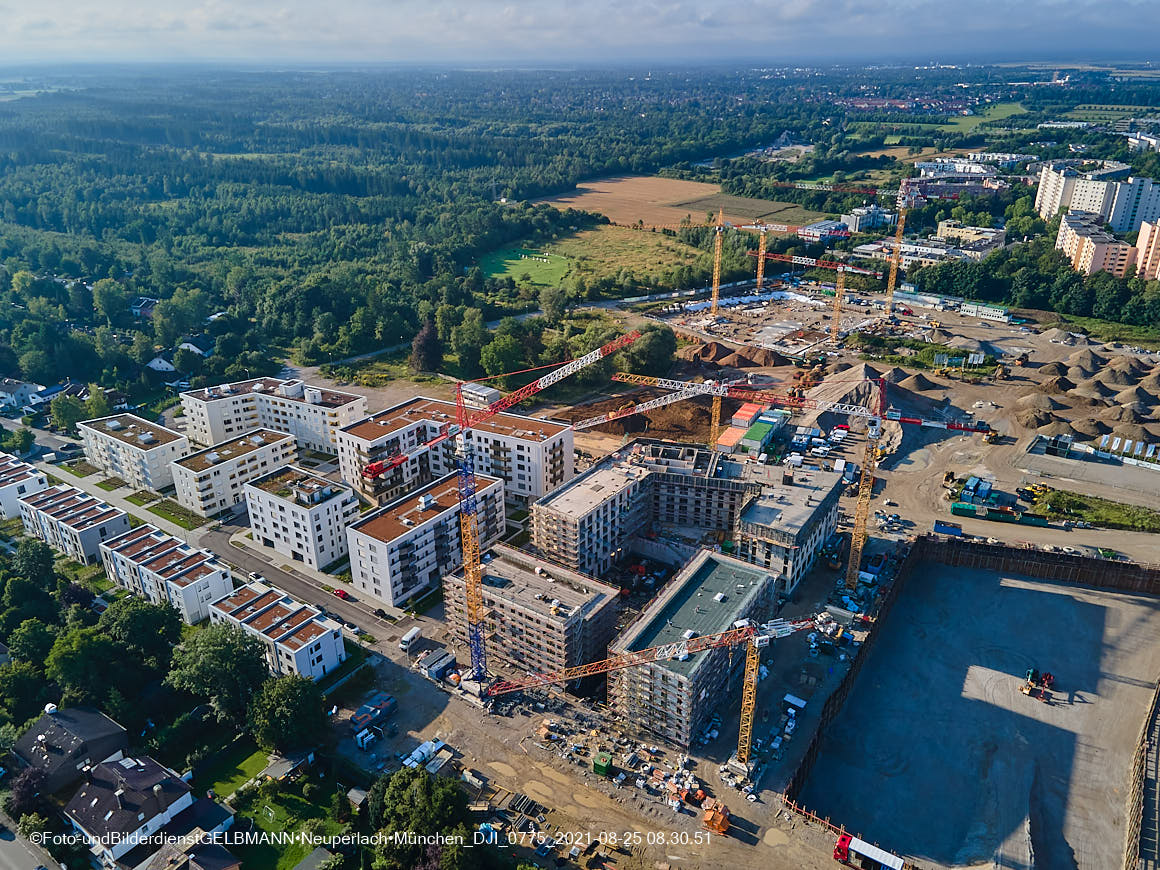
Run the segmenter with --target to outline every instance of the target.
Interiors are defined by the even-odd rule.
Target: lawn
[[[96,485],[100,488],[107,491],[114,491],[127,485],[125,481],[116,477],[108,477],[96,483]]]
[[[114,588],[114,584],[107,577],[101,564],[86,566],[67,558],[59,557],[54,561],[54,568],[59,575],[79,584],[97,595]]]
[[[24,529],[22,519],[18,518],[7,519],[0,522],[0,537],[6,538],[10,540],[20,537],[24,534]]]
[[[194,788],[199,794],[203,794],[209,789],[213,789],[220,799],[225,799],[245,783],[263,770],[268,765],[268,754],[256,746],[251,739],[246,738],[237,741],[231,746],[223,750],[220,754],[201,769],[194,779]]]
[[[138,506],[145,506],[157,501],[161,496],[147,491],[138,491],[126,496],[126,500]]]
[[[946,123],[941,125],[940,129],[968,134],[974,132],[977,127],[983,123],[993,121],[1006,119],[1016,115],[1025,113],[1027,111],[1019,102],[1007,102],[994,104],[986,108],[983,112],[968,116],[960,115],[955,116]]]
[[[518,283],[542,286],[558,286],[571,268],[567,256],[524,248],[506,248],[482,256],[478,263],[486,277],[497,278],[510,277]]]
[[[401,382],[409,382],[418,385],[442,386],[445,391],[450,389],[448,383],[438,376],[413,372],[409,365],[409,351],[390,355],[384,355],[345,364],[324,364],[319,371],[324,377],[333,378],[340,385],[352,384],[367,387],[380,387]],[[453,371],[458,361],[453,354],[445,353],[442,368],[446,371]],[[424,396],[432,391],[435,398],[442,397],[441,393],[425,387]]]
[[[1063,490],[1052,490],[1036,501],[1036,508],[1052,519],[1067,519],[1085,521],[1101,527],[1155,533],[1160,531],[1160,512],[1139,506],[1124,504],[1096,497]]]
[[[599,278],[618,275],[624,268],[647,282],[646,276],[659,276],[668,274],[683,265],[692,265],[702,258],[708,261],[708,254],[662,233],[605,225],[575,233],[549,245],[548,250],[569,258],[577,272]]]
[[[334,793],[335,784],[333,778],[319,779],[311,776],[310,781],[319,787],[319,795],[312,801],[308,801],[296,793],[302,787],[296,783],[286,791],[271,798],[256,796],[252,804],[240,814],[252,818],[256,826],[263,831],[274,833],[299,831],[307,822],[313,822],[312,833],[317,836],[328,837],[342,833],[344,826],[329,818],[327,809]],[[291,870],[316,847],[307,842],[271,842],[242,846],[235,850],[246,870]]]
[[[76,460],[76,461],[60,465],[63,470],[77,477],[82,478],[89,476],[97,472],[99,469],[84,460]]]
[[[207,523],[208,519],[202,517],[185,508],[170,499],[163,499],[148,507],[148,511],[172,522],[187,530],[193,530]]]
[[[1140,345],[1151,348],[1160,347],[1160,327],[1148,325],[1133,325],[1087,317],[1064,316],[1053,313],[1045,313],[1037,326],[1043,331],[1055,327],[1067,330],[1085,332],[1093,338],[1103,342],[1119,341],[1134,345]]]

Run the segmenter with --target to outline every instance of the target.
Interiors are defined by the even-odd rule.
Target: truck
[[[410,649],[421,636],[422,632],[420,627],[416,626],[409,630],[399,641],[399,647],[402,652],[408,652]]]
[[[933,532],[936,534],[942,534],[959,537],[963,535],[961,524],[952,523],[941,520],[935,520],[933,526]]]

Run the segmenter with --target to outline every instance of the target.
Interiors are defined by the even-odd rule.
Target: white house
[[[125,512],[71,486],[57,485],[18,499],[23,527],[27,534],[37,537],[75,561],[93,565],[99,558],[99,544],[129,530],[129,519]]]
[[[204,517],[216,516],[241,505],[245,498],[244,486],[247,482],[293,462],[298,453],[295,438],[287,433],[260,427],[226,442],[196,452],[175,461],[171,467],[177,502]]]
[[[108,475],[120,478],[136,489],[158,492],[174,484],[171,463],[190,453],[189,443],[185,435],[144,420],[132,414],[122,413],[116,415],[82,422],[77,425],[87,460]]]
[[[42,491],[49,486],[46,474],[33,466],[5,453],[0,453],[0,512],[6,520],[20,516],[19,498]]]

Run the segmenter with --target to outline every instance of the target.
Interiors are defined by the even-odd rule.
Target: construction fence
[[[1138,594],[1160,595],[1160,566],[1113,560],[942,536],[922,535],[913,541],[893,580],[880,599],[874,623],[841,683],[825,702],[818,726],[799,765],[789,779],[783,798],[784,807],[809,823],[820,824],[839,834],[844,830],[828,818],[822,819],[796,802],[817,759],[826,728],[837,718],[878,638],[883,624],[906,585],[915,566],[926,560],[952,566],[1006,573]],[[1126,826],[1123,870],[1138,870],[1149,731],[1160,700],[1160,678],[1159,674],[1148,716],[1142,726],[1135,750],[1127,787]]]

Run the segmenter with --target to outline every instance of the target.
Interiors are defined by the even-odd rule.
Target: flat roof
[[[294,439],[294,435],[265,428],[257,428],[207,449],[200,450],[176,461],[176,464],[195,472],[207,470],[224,462],[234,460],[267,446]]]
[[[188,391],[181,393],[182,398],[187,396],[200,401],[213,401],[240,398],[250,394],[269,395],[284,399],[333,408],[341,407],[365,399],[363,396],[320,387],[313,387],[297,380],[290,380],[267,377],[261,377]],[[315,402],[306,401],[305,390],[317,391],[319,400]],[[300,395],[287,395],[279,391],[288,389],[292,392],[303,391]]]
[[[484,594],[516,604],[522,609],[534,612],[546,619],[562,623],[572,617],[577,610],[583,613],[591,612],[619,595],[619,588],[611,586],[582,573],[554,564],[511,547],[496,544],[483,555],[483,574]],[[462,570],[452,575],[462,583]],[[560,602],[554,614],[552,605],[553,601]],[[536,568],[544,572],[537,575]]]
[[[83,531],[119,517],[128,516],[125,512],[71,486],[59,485],[17,499],[38,511],[46,514],[62,524],[77,531]]]
[[[102,546],[131,562],[154,573],[163,579],[180,587],[184,587],[213,572],[226,570],[213,554],[197,548],[150,525],[146,524],[103,543]]]
[[[7,487],[31,479],[41,477],[42,473],[37,468],[6,453],[0,453],[0,488]]]
[[[426,422],[437,427],[456,424],[457,409],[455,403],[422,397],[417,397],[408,401],[384,410],[343,428],[343,432],[366,441],[373,441],[417,423]],[[569,426],[527,416],[510,413],[500,413],[472,427],[475,430],[537,442],[541,442],[566,430]]]
[[[333,481],[295,466],[289,466],[274,471],[248,482],[247,486],[259,489],[271,495],[311,507],[324,504],[332,499],[353,494],[353,490],[345,483]],[[329,495],[323,495],[328,488],[332,491]],[[318,500],[311,501],[316,495]]]
[[[427,521],[458,506],[459,500],[457,476],[451,473],[407,495],[373,511],[349,527],[381,542],[389,542]],[[477,474],[477,492],[481,493],[499,479]],[[427,509],[420,509],[420,502],[427,495],[433,500]]]
[[[740,427],[728,427],[719,437],[717,443],[719,445],[732,448],[738,444],[745,435],[747,430]]]
[[[760,442],[766,439],[773,429],[773,424],[768,422],[759,420],[751,425],[744,435],[743,440]]]
[[[340,629],[339,623],[325,616],[315,606],[301,602],[279,589],[255,581],[212,603],[211,607],[245,624],[246,628],[261,634],[267,638],[294,651],[328,633]]]
[[[79,425],[113,438],[133,447],[143,450],[149,450],[179,440],[186,440],[184,435],[157,424],[149,422],[132,414],[125,413],[81,422]]]
[[[821,470],[805,466],[795,469],[787,469],[780,466],[765,466],[776,472],[777,482],[770,482],[760,495],[747,505],[740,514],[740,521],[766,527],[796,536],[816,514],[819,505],[830,493],[841,486],[843,473]],[[788,471],[793,471],[793,483],[788,485],[780,482]]]
[[[697,637],[728,631],[750,604],[775,578],[768,570],[707,550],[700,550],[631,626],[625,629],[612,645],[617,651],[635,651],[683,640],[686,632],[693,631]],[[697,653],[682,662],[674,659],[657,664],[686,677],[694,670],[703,653]],[[722,602],[715,599],[716,595],[724,596]]]

